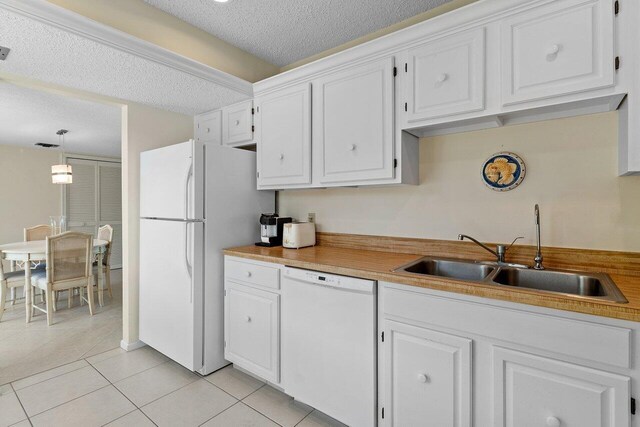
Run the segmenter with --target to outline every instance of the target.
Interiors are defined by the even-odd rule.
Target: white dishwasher
[[[377,425],[376,372],[376,282],[373,281],[285,267],[282,278],[282,356],[282,386],[287,394],[352,427],[368,427]]]

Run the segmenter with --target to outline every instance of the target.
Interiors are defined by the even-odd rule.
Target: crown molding
[[[121,31],[95,21],[43,0],[0,0],[0,8],[86,38],[119,50],[157,63],[208,81],[238,92],[249,97],[253,96],[253,87],[251,83],[242,79],[191,59]]]

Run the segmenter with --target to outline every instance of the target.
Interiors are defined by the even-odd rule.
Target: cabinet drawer
[[[279,268],[274,265],[270,265],[262,263],[240,260],[236,258],[227,258],[225,260],[225,277],[229,279],[263,287],[274,289],[279,289],[280,285],[279,280]]]
[[[493,348],[494,397],[494,427],[525,427],[546,426],[581,427],[606,427],[629,426],[630,378],[606,372],[535,356],[498,347]]]
[[[242,145],[242,143],[251,142],[253,139],[253,116],[252,111],[254,102],[250,100],[223,108],[222,112],[223,128],[223,132],[222,141],[223,145]]]
[[[264,379],[275,383],[279,382],[279,302],[279,295],[235,283],[227,282],[225,286],[225,358],[230,361]]]
[[[610,86],[614,84],[614,21],[613,2],[609,0],[560,0],[516,15],[505,20],[502,25],[503,53],[502,51],[503,101],[505,105],[537,99],[545,98]]]
[[[409,96],[407,118],[408,123],[450,115],[482,110],[484,106],[485,72],[485,28],[479,28],[474,30],[436,40],[409,50],[408,55],[407,79],[408,87],[407,92]]]
[[[631,368],[631,330],[624,328],[525,311],[525,306],[520,310],[505,308],[492,305],[490,300],[483,302],[474,302],[455,298],[455,293],[451,297],[431,294],[406,286],[401,289],[383,286],[382,295],[384,316],[401,319],[407,319],[425,324],[460,331],[466,335],[476,335],[589,361],[624,368]]]

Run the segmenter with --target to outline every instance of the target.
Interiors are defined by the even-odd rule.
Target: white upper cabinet
[[[216,110],[195,116],[194,121],[194,130],[195,140],[199,142],[215,144],[220,145],[222,142],[222,110]]]
[[[493,349],[494,365],[493,369],[494,377],[493,395],[494,409],[494,427],[533,427],[537,426],[564,427],[603,427],[630,426],[629,403],[630,378],[628,377],[497,347]]]
[[[324,76],[314,82],[314,142],[319,148],[318,164],[320,168],[320,183],[353,182],[393,178],[394,168],[394,58],[388,57]]]
[[[613,1],[591,0],[558,0],[510,17],[502,21],[502,98],[505,105],[538,99],[552,97],[614,85],[615,64],[614,53],[614,12]]]
[[[437,39],[411,49],[407,53],[406,77],[407,91],[406,121],[409,125],[423,120],[476,111],[484,109],[485,74],[485,27]]]
[[[253,144],[253,101],[249,100],[222,108],[222,141],[223,145],[232,146],[239,146]]]
[[[256,111],[255,115],[258,170],[258,188],[280,188],[287,185],[296,184],[311,184],[311,83],[303,83],[279,91],[256,97],[255,101]]]

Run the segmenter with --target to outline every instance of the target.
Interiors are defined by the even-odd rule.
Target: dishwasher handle
[[[289,267],[285,267],[283,274],[284,277],[301,282],[310,284],[324,286],[339,289],[355,291],[365,293],[375,293],[375,281],[371,280],[328,274],[321,272],[300,269]]]

